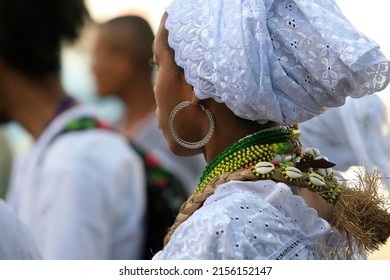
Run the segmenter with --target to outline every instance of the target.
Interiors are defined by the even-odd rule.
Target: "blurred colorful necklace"
[[[60,102],[57,106],[56,110],[54,114],[46,124],[45,128],[46,127],[48,127],[51,122],[61,114],[70,108],[76,105],[77,103],[77,102],[73,97],[69,96],[65,96]]]

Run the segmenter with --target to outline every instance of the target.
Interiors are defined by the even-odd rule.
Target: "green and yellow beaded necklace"
[[[278,154],[286,154],[295,152],[300,148],[299,143],[299,132],[296,130],[283,127],[279,127],[270,129],[263,130],[248,136],[242,139],[226,149],[207,165],[201,177],[195,193],[198,193],[216,177],[226,172],[231,172],[239,169],[251,167],[260,161],[270,161]]]

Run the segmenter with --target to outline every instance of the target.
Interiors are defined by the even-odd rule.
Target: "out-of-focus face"
[[[183,71],[177,66],[174,60],[172,50],[168,48],[167,35],[164,25],[167,14],[164,14],[161,21],[159,28],[156,34],[153,47],[154,57],[154,62],[156,65],[156,78],[154,87],[155,97],[157,105],[157,119],[166,141],[167,145],[172,152],[177,155],[184,156],[194,155],[199,153],[199,151],[189,150],[182,147],[177,144],[172,137],[168,127],[169,116],[175,106],[184,101],[191,101],[193,97],[193,93],[192,88],[185,80]],[[196,124],[192,123],[194,114],[199,112],[197,106],[191,106],[178,113],[175,119],[175,130],[182,139],[189,141],[199,141],[198,135],[194,135],[194,128]]]
[[[107,27],[103,26],[99,27],[96,40],[93,51],[93,56],[92,69],[95,79],[98,94],[103,97],[105,96],[116,95],[121,91],[126,81],[124,81],[125,74],[123,72],[124,56],[120,53],[116,52],[114,46],[115,34]]]

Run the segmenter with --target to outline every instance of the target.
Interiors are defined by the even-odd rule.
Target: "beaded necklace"
[[[290,153],[298,148],[299,144],[296,130],[283,127],[279,127],[260,131],[254,134],[248,136],[240,140],[231,146],[227,148],[206,166],[199,183],[195,193],[197,193],[218,176],[226,172],[231,172],[243,168],[248,168],[260,161],[270,161],[278,154],[285,154]]]

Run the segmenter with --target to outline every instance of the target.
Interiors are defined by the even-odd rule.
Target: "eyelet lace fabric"
[[[389,62],[379,49],[376,43],[355,29],[342,14],[334,0],[233,0],[229,1],[213,0],[175,0],[167,9],[168,16],[165,25],[169,33],[168,43],[175,51],[175,62],[184,69],[187,82],[194,86],[195,95],[201,99],[212,98],[218,102],[225,103],[238,117],[263,122],[270,120],[280,123],[293,124],[302,122],[322,113],[329,107],[335,107],[343,105],[347,96],[358,98],[384,89],[389,84]]]
[[[268,180],[263,181],[251,182],[232,181],[218,186],[214,194],[207,199],[203,206],[178,227],[167,246],[161,251],[155,255],[154,259],[277,259],[281,260],[290,259],[325,259],[329,257],[329,252],[342,242],[341,235],[324,220],[318,217],[317,212],[313,209],[308,207],[301,197],[293,194],[288,186],[282,183],[278,183]]]

